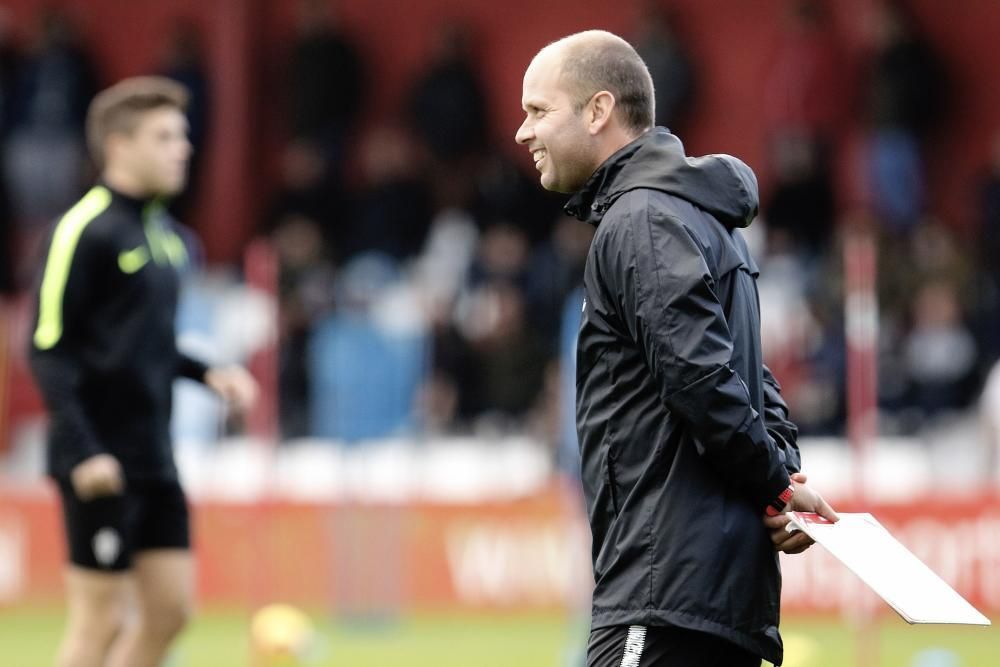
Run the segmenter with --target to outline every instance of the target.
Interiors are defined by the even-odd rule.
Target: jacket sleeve
[[[203,383],[205,382],[205,375],[209,369],[208,365],[183,353],[178,352],[177,376]]]
[[[87,332],[87,317],[100,298],[99,293],[104,256],[100,241],[85,232],[67,249],[66,240],[57,233],[48,251],[42,278],[36,298],[38,313],[35,327],[31,337],[29,355],[32,371],[50,415],[50,458],[55,475],[68,474],[78,462],[105,451],[84,408],[82,397],[84,374],[82,351]]]
[[[763,364],[764,414],[765,424],[768,433],[778,448],[783,458],[784,465],[789,474],[801,471],[801,456],[797,443],[798,429],[794,423],[790,421],[787,405],[782,397],[780,385],[769,368]]]
[[[665,406],[691,428],[698,452],[724,477],[735,482],[762,511],[791,483],[783,455],[766,430],[765,420],[753,408],[747,386],[730,365],[733,349],[732,337],[710,271],[698,244],[678,221],[668,217],[652,220],[645,214],[614,225],[616,240],[596,248],[604,263],[610,264],[604,276],[622,309],[621,316],[644,356]]]

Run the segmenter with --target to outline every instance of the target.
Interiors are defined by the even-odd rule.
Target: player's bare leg
[[[129,598],[129,578],[127,574],[101,572],[70,566],[66,573],[67,611],[67,625],[57,660],[58,667],[103,667],[114,638],[119,635],[127,609]]]
[[[158,667],[166,655],[170,645],[186,624],[193,610],[194,598],[194,561],[190,551],[178,549],[162,549],[139,552],[133,559],[133,574],[136,587],[138,612],[136,622],[128,625],[126,630],[114,647],[107,667]]]

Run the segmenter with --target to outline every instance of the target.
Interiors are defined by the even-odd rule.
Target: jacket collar
[[[141,217],[147,212],[151,210],[150,206],[158,203],[158,198],[154,197],[138,198],[124,193],[110,186],[104,179],[99,179],[98,185],[108,190],[112,195],[113,201],[117,202],[134,212]]]
[[[613,186],[619,174],[636,152],[643,146],[647,132],[612,154],[592,175],[582,189],[575,193],[565,205],[564,210],[567,214],[597,227],[619,193],[614,193]]]
[[[697,157],[686,156],[681,140],[665,128],[657,127],[646,132],[611,155],[592,175],[582,189],[573,196],[565,206],[566,213],[597,226],[616,199],[631,190],[644,189],[659,191],[684,200],[707,212],[728,229],[747,227],[756,216],[759,204],[757,180],[753,172],[745,163],[730,155],[714,154]]]

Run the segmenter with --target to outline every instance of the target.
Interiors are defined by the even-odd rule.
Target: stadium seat
[[[363,313],[347,312],[334,315],[319,323],[310,340],[309,358],[312,402],[310,419],[312,436],[339,439],[349,443],[411,432],[415,426],[414,401],[427,364],[427,346],[424,335],[415,331],[391,331],[379,326]]]

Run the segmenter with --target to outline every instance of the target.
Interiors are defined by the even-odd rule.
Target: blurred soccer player
[[[773,377],[761,360],[755,264],[739,231],[754,219],[758,207],[756,178],[746,165],[729,155],[686,158],[680,140],[665,128],[654,127],[654,89],[647,68],[630,44],[606,31],[589,31],[558,40],[537,54],[524,74],[522,106],[527,115],[515,138],[531,152],[543,188],[572,195],[565,211],[597,227],[585,267],[583,312],[577,353],[577,419],[584,491],[593,538],[594,589],[588,663],[590,667],[759,667],[762,657],[779,665],[783,659],[778,627],[780,575],[777,551],[796,553],[810,546],[807,536],[786,534],[786,507],[837,517],[800,473],[796,433]]]
[[[173,327],[178,295],[178,269],[188,261],[185,247],[167,219],[162,201],[183,189],[190,152],[184,110],[188,96],[181,86],[164,78],[144,77],[125,80],[95,96],[88,111],[86,140],[102,175],[99,182],[59,220],[52,235],[37,295],[37,318],[31,345],[31,365],[51,415],[46,467],[60,489],[70,561],[66,575],[68,621],[57,664],[66,667],[153,667],[159,664],[192,610],[194,587],[187,502],[178,481],[169,435],[172,381],[181,376],[205,383],[241,411],[253,402],[258,388],[250,375],[240,367],[211,368],[178,352]]]

